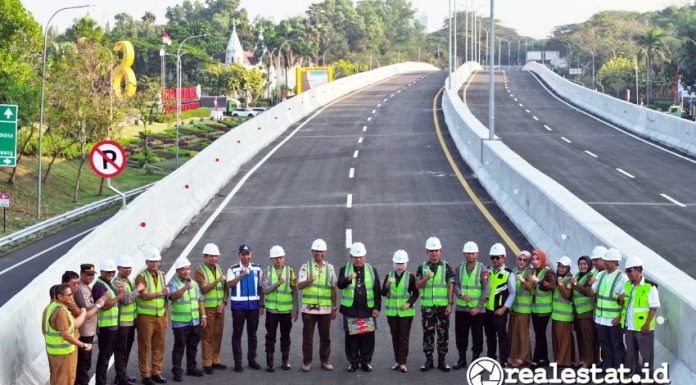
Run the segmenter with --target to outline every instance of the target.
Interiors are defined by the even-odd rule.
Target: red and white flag
[[[163,31],[162,38],[162,43],[168,45],[168,46],[172,44],[172,40],[166,31]]]

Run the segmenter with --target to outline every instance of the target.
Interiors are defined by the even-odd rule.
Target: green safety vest
[[[76,346],[67,341],[62,337],[60,332],[54,329],[50,325],[50,319],[54,312],[59,309],[66,312],[70,324],[69,333],[74,336],[74,319],[67,309],[63,305],[56,301],[52,301],[48,306],[46,313],[45,324],[46,335],[45,336],[46,348],[48,355],[67,355],[76,350]]]
[[[207,308],[215,308],[219,306],[223,303],[224,299],[224,282],[218,282],[215,287],[206,293],[203,293],[204,299],[204,306]],[[208,284],[215,281],[216,277],[220,277],[222,274],[222,270],[217,264],[215,267],[215,275],[213,272],[206,264],[204,264],[198,267],[204,274],[206,281]]]
[[[573,302],[571,297],[571,300],[567,300],[561,295],[559,286],[558,288],[557,286],[553,292],[552,317],[551,315],[552,320],[556,321],[567,322],[571,322],[574,320],[573,307]],[[570,278],[570,274],[569,276],[564,277],[562,281],[563,286],[567,284]]]
[[[137,310],[136,303],[134,302],[130,304],[119,304],[119,326],[132,326],[136,316]],[[132,282],[127,278],[123,279],[118,275],[114,278],[113,283],[121,282],[123,284],[126,291],[126,296],[130,296],[133,290]]]
[[[368,308],[374,308],[374,279],[375,281],[374,271],[369,263],[364,263],[364,284],[366,289],[367,299],[367,304]],[[347,287],[342,290],[341,306],[350,307],[353,305],[354,300],[355,278]],[[347,277],[354,272],[353,264],[348,261],[344,270],[344,276]]]
[[[282,270],[280,275],[278,275],[277,270],[272,266],[267,267],[267,275],[270,285],[273,286],[279,281],[281,275],[285,278],[285,282],[279,285],[277,289],[265,295],[264,306],[267,309],[276,311],[280,313],[290,313],[293,309],[291,279],[291,269],[287,266],[283,266]]]
[[[435,276],[427,281],[424,288],[421,289],[421,307],[446,306],[449,304],[448,291],[448,285],[446,281],[446,264],[444,260],[441,260]],[[431,271],[427,262],[424,262],[421,268],[423,277],[426,277]]]
[[[165,312],[166,300],[165,295],[151,300],[143,300],[141,296],[137,300],[137,304],[138,314],[160,317],[164,316]],[[165,285],[164,274],[160,271],[157,272],[157,280],[154,280],[149,271],[143,270],[140,274],[146,279],[146,292],[151,293],[160,292]]]
[[[396,281],[396,275],[394,271],[389,273],[389,279],[394,278],[395,282],[390,285],[389,292],[385,300],[386,315],[392,317],[397,316],[402,318],[415,316],[415,309],[413,305],[407,309],[402,309],[403,304],[407,303],[410,296],[408,289],[411,273],[407,271],[403,273],[403,274],[397,286]]]
[[[100,309],[98,311],[98,328],[107,327],[112,327],[118,325],[119,313],[119,308],[118,303],[108,310]],[[96,281],[100,283],[108,290],[110,300],[116,297],[116,293],[112,289],[108,282],[104,280],[99,276]]]
[[[542,291],[538,289],[538,283],[533,297],[532,310],[532,314],[548,314],[552,312],[553,292],[551,291]],[[542,270],[537,273],[537,278],[539,278],[540,282],[542,281],[546,273],[549,269],[548,267],[544,267]]]
[[[525,280],[530,270],[528,269],[524,269],[521,271],[516,271],[512,273],[515,275],[516,289],[516,296],[512,306],[511,312],[512,311],[519,314],[531,314],[532,310],[532,300],[533,292],[526,290],[523,284],[516,277],[517,274],[520,274]]]
[[[504,267],[498,272],[494,272],[491,266],[489,275],[490,291],[489,296],[485,308],[490,311],[493,311],[503,306],[504,302],[507,297],[504,293],[507,289],[507,283],[511,273],[508,269]]]
[[[321,307],[332,307],[332,301],[331,297],[332,293],[332,287],[329,282],[328,264],[324,263],[324,268],[319,273],[317,279],[313,283],[302,290],[302,305],[318,305]],[[308,268],[308,278],[313,276],[314,269],[318,270],[315,261],[311,260],[307,262]]]
[[[615,287],[618,282],[621,272],[617,270],[614,277],[610,283],[607,277],[607,272],[605,271],[601,272],[598,276],[597,305],[595,311],[595,315],[598,317],[603,317],[613,319],[620,316],[622,307],[617,302],[618,295],[615,292]]]
[[[591,271],[590,270],[590,274],[592,278],[596,278],[599,274],[600,273],[605,270],[600,271],[594,267],[593,267]]]
[[[190,323],[194,320],[200,319],[199,302],[199,297],[196,282],[192,280],[192,287],[184,292],[182,296],[171,302],[171,318],[172,322],[183,323]],[[185,282],[181,280],[177,275],[171,281],[175,286],[177,291],[185,286]]]
[[[469,295],[472,299],[469,301],[464,301],[460,296],[456,301],[458,307],[467,308],[473,308],[477,307],[481,298],[483,290],[481,280],[481,272],[483,268],[483,264],[480,262],[476,262],[471,274],[468,273],[466,261],[459,266],[459,280],[462,295]]]
[[[626,318],[628,306],[632,297],[633,299],[633,315],[634,329],[639,332],[645,324],[647,320],[650,308],[649,307],[649,293],[654,285],[650,282],[646,281],[642,284],[634,288],[633,284],[628,280],[624,285],[625,296],[624,303],[621,313],[621,327],[626,329],[627,325]],[[653,317],[649,326],[650,330],[655,330],[655,317]]]
[[[575,310],[575,314],[584,314],[590,312],[594,309],[594,304],[592,298],[587,296],[583,294],[578,290],[574,288],[572,294],[572,298]],[[592,276],[592,272],[588,272],[590,273],[585,274],[582,278],[578,280],[579,273],[576,275],[577,285],[580,286],[584,285],[587,281]]]

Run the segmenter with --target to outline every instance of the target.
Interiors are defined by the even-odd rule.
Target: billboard
[[[297,81],[296,86],[296,94],[299,94],[310,89],[315,88],[333,81],[333,67],[298,67],[296,70],[296,77]]]

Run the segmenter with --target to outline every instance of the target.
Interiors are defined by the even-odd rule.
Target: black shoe
[[[450,366],[446,364],[444,360],[439,360],[438,365],[438,369],[444,372],[448,372],[451,370]]]
[[[196,369],[188,370],[187,369],[186,375],[191,376],[198,377],[202,377],[204,376],[203,372],[199,369],[195,368]]]
[[[433,358],[427,358],[425,363],[421,366],[420,370],[423,372],[426,372],[434,368]]]
[[[287,358],[285,358],[282,363],[280,367],[281,367],[281,369],[286,371],[291,369],[291,367]]]
[[[142,384],[147,385],[155,385],[155,382],[150,377],[146,377],[142,379]]]
[[[162,384],[167,383],[167,379],[158,374],[159,375],[154,375],[150,377],[154,382]]]
[[[467,364],[466,360],[460,358],[456,364],[451,369],[458,370],[462,368],[466,368]]]
[[[133,384],[137,383],[137,379],[134,377],[127,377],[126,381],[131,384]]]
[[[249,367],[254,369],[256,370],[260,370],[261,368],[261,366],[254,360],[250,360],[249,363]]]
[[[203,367],[203,369],[204,373],[209,375],[214,374],[214,367],[212,366],[208,367]]]
[[[274,372],[275,371],[273,367],[274,365],[273,353],[267,353],[266,356],[266,364],[267,366],[266,371],[270,372]]]
[[[350,364],[347,369],[347,371],[352,373],[355,372],[356,372],[358,366],[357,364],[353,365],[355,364]]]
[[[178,382],[183,382],[183,376],[180,374],[175,374],[173,378],[173,381]]]
[[[212,369],[221,370],[226,370],[227,368],[227,366],[223,364],[213,364],[212,367]]]
[[[244,370],[244,368],[240,365],[235,365],[234,370],[237,372],[243,372]]]
[[[373,369],[372,365],[368,363],[362,363],[361,366],[363,371],[367,372],[371,372]]]

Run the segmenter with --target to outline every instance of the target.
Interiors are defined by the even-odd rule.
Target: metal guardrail
[[[123,197],[115,195],[110,197],[97,201],[88,204],[71,211],[55,216],[42,222],[38,223],[26,228],[15,232],[4,237],[0,238],[0,249],[22,240],[28,239],[37,234],[59,225],[69,220],[74,219],[98,210],[120,201]],[[145,191],[155,184],[156,182],[125,192],[127,198],[138,195]]]

